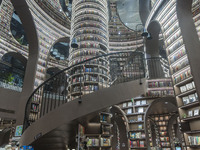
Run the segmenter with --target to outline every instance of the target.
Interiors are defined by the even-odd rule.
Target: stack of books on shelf
[[[88,147],[93,146],[99,146],[99,139],[95,138],[91,139],[92,138],[88,139],[87,144]]]
[[[188,140],[190,145],[195,146],[200,146],[200,136],[188,136]]]
[[[111,142],[110,138],[101,138],[101,146],[111,146]]]
[[[141,138],[144,139],[145,137],[145,133],[139,132],[130,132],[130,138],[133,139],[137,139]]]
[[[135,141],[130,141],[130,147],[132,148],[136,147],[134,148],[141,147],[145,147],[145,141],[137,140]]]

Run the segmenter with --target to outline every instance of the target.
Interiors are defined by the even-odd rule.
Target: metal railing
[[[24,130],[33,123],[46,114],[64,104],[72,100],[72,86],[73,88],[77,87],[77,95],[73,98],[80,98],[81,95],[88,94],[95,91],[112,86],[112,85],[130,81],[140,79],[145,77],[145,67],[144,62],[143,53],[139,52],[134,52],[129,51],[125,52],[119,52],[106,54],[97,56],[83,61],[73,65],[57,73],[40,85],[30,96],[26,105],[25,111],[24,126]],[[92,66],[94,59],[97,63],[103,59],[108,60],[108,69],[107,67],[108,73],[101,70],[94,70],[94,69],[90,72],[86,72],[84,66],[88,66],[86,65]],[[81,80],[78,80],[78,82],[73,83],[73,75],[70,71],[74,68],[82,65],[80,72],[76,72],[76,75],[80,73]],[[85,75],[89,74],[92,76],[91,81],[86,80]],[[109,80],[103,80],[107,78]],[[93,80],[96,76],[95,81]],[[95,87],[92,88],[93,84]]]

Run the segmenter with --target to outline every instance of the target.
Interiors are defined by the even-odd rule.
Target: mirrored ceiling
[[[117,10],[120,18],[123,23],[129,28],[135,31],[139,31],[140,29],[140,32],[143,28],[142,23],[140,18],[139,9],[139,0],[118,0],[117,3]]]

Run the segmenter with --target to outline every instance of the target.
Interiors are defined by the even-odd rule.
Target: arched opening
[[[17,91],[21,92],[22,90],[23,85],[24,81],[24,77],[26,68],[27,60],[24,56],[19,53],[12,52],[8,52],[10,53],[6,53],[1,59],[0,64],[0,77],[1,87],[6,88]]]
[[[177,122],[178,116],[177,114],[178,110],[175,99],[174,97],[164,97],[166,98],[162,98],[158,99],[151,103],[151,104],[148,108],[145,115],[145,129],[147,144],[148,148],[164,148],[162,147],[175,149],[175,146],[179,145],[179,147],[182,143],[182,135],[178,126]]]
[[[116,150],[126,150],[130,148],[128,141],[127,143],[129,136],[130,138],[130,134],[128,137],[127,134],[129,131],[128,119],[127,118],[124,112],[119,108],[120,107],[115,105],[111,107],[111,112],[113,115],[111,119],[113,125],[112,130],[113,136],[112,140],[112,144],[111,144],[113,148],[116,148]]]
[[[54,44],[50,51],[50,54],[51,58],[55,59],[56,60],[66,61],[68,59],[69,53],[69,42],[65,41],[61,42],[62,41],[58,41],[58,42]]]
[[[22,45],[26,45],[27,47],[28,43],[27,37],[25,32],[21,21],[16,11],[14,11],[12,17],[10,27],[11,32],[13,36],[18,42],[18,43]]]

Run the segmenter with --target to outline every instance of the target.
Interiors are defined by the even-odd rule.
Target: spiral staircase
[[[82,125],[87,124],[88,121],[104,109],[116,104],[118,104],[130,98],[139,96],[145,92],[145,70],[143,54],[139,52],[118,52],[98,56],[82,61],[63,70],[53,76],[47,80],[36,89],[30,97],[27,103],[24,122],[24,131],[20,141],[20,145],[33,145],[35,149],[48,150],[52,149],[61,150],[67,149],[66,146],[71,147],[75,145],[76,134],[78,125],[80,122]],[[73,82],[68,75],[72,67],[79,66],[84,64],[85,68],[90,65],[91,61],[94,65],[94,60],[98,61],[102,57],[109,59],[109,86],[105,86],[104,81],[98,81],[98,90],[93,88],[93,92],[89,92],[85,89],[81,87],[85,79],[84,75],[89,73],[84,70],[78,72],[83,76],[83,80]],[[72,101],[69,96],[69,84],[77,84],[81,86],[76,92],[79,92],[79,96]],[[119,58],[124,58],[121,64],[114,61]],[[99,70],[96,71],[100,74]]]

